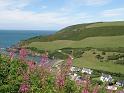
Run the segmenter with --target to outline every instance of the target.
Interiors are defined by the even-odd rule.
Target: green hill
[[[52,35],[46,36],[37,36],[24,41],[23,40],[23,44],[25,43],[27,44],[33,42],[46,42],[58,40],[71,40],[76,41],[84,39],[90,37],[105,36],[117,36],[124,35],[124,21],[119,21],[115,22],[98,22],[94,23],[80,24],[75,25],[67,27],[59,31]]]
[[[71,48],[84,48],[88,47],[99,48],[113,48],[124,47],[124,36],[107,36],[103,37],[104,36],[100,37],[91,37],[81,40],[77,41],[67,40],[58,40],[50,42],[33,42],[28,45],[28,47],[35,47],[39,49],[55,50],[58,49],[70,47]]]

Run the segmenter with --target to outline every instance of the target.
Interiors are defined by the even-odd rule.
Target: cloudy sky
[[[22,29],[26,30],[30,29],[35,30],[33,29],[40,30],[57,30],[70,25],[81,23],[93,22],[102,21],[119,21],[124,20],[124,0],[0,0],[0,29],[17,29],[22,30]]]

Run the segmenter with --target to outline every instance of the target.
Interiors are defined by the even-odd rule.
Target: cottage
[[[85,68],[83,68],[81,72],[84,73],[86,73],[91,75],[93,71],[93,70]]]
[[[103,83],[104,82],[112,82],[112,78],[111,75],[107,75],[102,73],[102,77],[101,75],[100,79]]]
[[[124,80],[123,80],[116,82],[116,86],[119,86],[124,87]]]
[[[80,70],[80,68],[78,68],[73,66],[73,67],[70,68],[70,71],[75,72],[79,72]]]

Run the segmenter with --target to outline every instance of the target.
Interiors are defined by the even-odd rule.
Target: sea
[[[53,34],[57,31],[47,31],[43,30],[39,31],[40,30],[36,31],[38,30],[0,30],[0,48],[8,48],[12,46],[13,45],[14,45],[22,40],[25,40],[29,38],[41,35],[44,36]]]
[[[0,53],[4,53],[3,54],[9,55],[9,52],[6,51],[6,48],[8,48],[14,45],[15,45],[22,40],[25,40],[29,38],[41,35],[44,36],[53,34],[57,31],[46,31],[42,30],[42,31],[37,30],[39,31],[35,30],[27,30],[29,31],[25,30],[27,31],[23,30],[0,30]],[[34,60],[36,62],[40,62],[40,57],[36,56],[27,56],[27,58],[25,59],[30,60]],[[15,57],[18,57],[18,54],[15,54]]]

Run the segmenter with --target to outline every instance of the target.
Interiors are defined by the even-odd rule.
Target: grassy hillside
[[[104,61],[102,62],[98,62],[100,61],[96,59],[94,54],[90,51],[86,52],[83,54],[83,57],[75,59],[73,63],[74,66],[83,67],[85,67],[93,69],[106,71],[111,72],[124,74],[124,65],[115,64],[112,62],[108,62]]]
[[[71,40],[76,41],[84,39],[90,37],[105,36],[117,36],[124,35],[124,21],[120,22],[99,22],[95,23],[81,24],[70,26],[63,29],[53,35],[45,36],[40,36],[34,37],[24,41],[22,42],[27,44],[29,44],[27,43],[36,42],[46,42],[58,40]]]
[[[83,48],[87,47],[100,48],[113,48],[124,47],[124,36],[111,36],[107,37],[109,36],[103,37],[104,36],[100,37],[90,37],[79,41],[65,40],[60,40],[49,42],[33,42],[27,46],[30,47],[35,47],[39,49],[41,49],[54,50],[68,47],[75,48]]]

